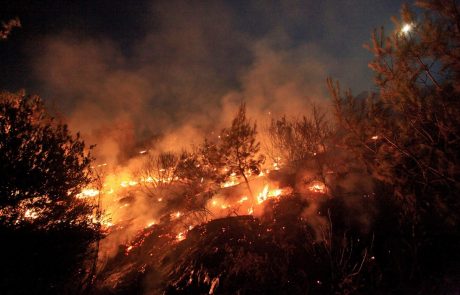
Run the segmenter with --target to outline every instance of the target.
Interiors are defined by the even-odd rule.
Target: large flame
[[[268,183],[267,185],[265,185],[261,193],[258,194],[257,199],[258,204],[260,204],[264,202],[269,199],[274,198],[278,198],[283,192],[282,190],[277,188],[275,189],[270,190],[269,187]]]
[[[218,192],[207,202],[206,209],[209,215],[206,220],[210,220],[231,215],[257,215],[262,213],[267,200],[278,200],[293,191],[291,187],[279,187],[278,183],[269,182],[267,176],[273,171],[281,169],[278,162],[271,165],[271,169],[265,169],[257,175],[245,172],[253,192],[247,191],[244,181],[235,173],[231,174],[228,180],[220,185],[223,196]],[[165,184],[172,184],[179,179],[172,177],[166,173],[167,177],[160,178],[149,175],[137,177],[128,169],[113,171],[105,176],[99,189],[94,186],[88,187],[82,190],[76,197],[90,201],[93,197],[102,199],[104,214],[98,220],[93,216],[95,222],[101,222],[103,227],[110,231],[116,231],[124,228],[130,219],[130,214],[134,214],[136,204],[131,201],[124,201],[131,193],[144,186],[159,187]],[[190,214],[183,208],[176,207],[165,213],[170,221],[178,226],[173,226],[169,234],[161,235],[176,242],[180,242],[186,239],[188,232],[201,221],[189,219]],[[144,220],[139,230],[146,230],[153,229],[155,225],[163,223],[162,216],[152,215]],[[313,193],[326,193],[326,186],[320,181],[310,183],[309,190]],[[168,207],[168,194],[156,196],[150,200],[158,202],[156,206]],[[125,248],[125,254],[129,255],[135,248],[141,245],[142,241],[128,243]],[[36,218],[32,213],[28,212],[27,218]]]

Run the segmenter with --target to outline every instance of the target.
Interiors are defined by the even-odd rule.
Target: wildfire
[[[248,200],[248,197],[247,196],[243,196],[239,201],[238,199],[238,203],[242,204],[244,202]]]
[[[27,209],[24,214],[24,218],[31,219],[37,219],[39,216],[38,212],[37,212],[32,209]]]
[[[98,195],[99,195],[100,191],[96,189],[92,188],[85,188],[87,189],[83,189],[76,197],[81,199],[94,197]]]
[[[257,200],[258,204],[260,204],[264,202],[268,199],[273,198],[277,198],[283,193],[282,189],[279,189],[269,190],[269,184],[265,185],[263,191],[257,196]]]
[[[308,188],[311,192],[315,193],[319,193],[324,194],[327,192],[327,188],[325,184],[323,182],[319,181],[312,181],[309,186]]]
[[[125,251],[125,255],[129,255],[129,253],[135,248],[133,247],[135,246],[131,245],[127,247]]]
[[[230,204],[224,202],[220,199],[213,199],[211,202],[212,207],[218,207],[224,210],[229,208],[232,207]]]
[[[130,189],[138,186],[142,183],[168,183],[174,180],[178,180],[171,177],[159,178],[152,177],[150,176],[137,179],[134,179],[124,173],[119,175],[112,174],[107,176],[104,181],[103,187],[104,189],[100,190],[90,187],[82,189],[80,193],[75,196],[78,198],[83,199],[96,197],[100,194],[108,194],[108,195],[116,193],[119,190]],[[158,198],[158,201],[161,202],[163,198]]]
[[[161,184],[168,184],[175,185],[175,181],[180,179],[162,168],[163,177],[157,177],[153,175],[145,175],[141,177],[135,177],[127,168],[106,175],[103,180],[103,184],[99,190],[92,187],[88,187],[81,190],[77,197],[83,199],[104,196],[109,198],[103,200],[105,214],[101,217],[91,217],[95,222],[99,222],[107,230],[111,228],[122,229],[125,223],[130,220],[130,208],[137,203],[130,200],[120,201],[126,198],[131,198],[137,194],[131,194],[129,190],[134,190],[143,185],[150,185],[154,188]],[[208,202],[210,212],[214,213],[214,218],[230,214],[247,214],[251,215],[261,212],[262,203],[270,199],[277,199],[289,192],[288,188],[280,188],[273,183],[260,186],[266,176],[274,170],[280,170],[279,160],[269,169],[265,169],[256,174],[245,170],[245,176],[249,179],[250,185],[255,192],[254,199],[244,192],[237,199],[232,198],[236,191],[244,190],[245,186],[233,191],[223,191],[223,195],[217,194]],[[184,211],[171,211],[166,214],[171,221],[181,221],[186,227],[182,229],[169,231],[166,236],[178,242],[185,240],[188,232],[196,225],[195,221],[190,220]],[[226,182],[220,184],[221,189],[240,185],[243,181],[241,176],[236,173],[232,173]],[[141,229],[146,231],[155,230],[155,225],[162,225],[160,219],[153,220],[152,216],[141,223]],[[142,243],[142,239],[126,245],[125,250],[126,256]],[[153,199],[160,206],[168,201],[164,196],[158,195]],[[37,218],[38,214],[29,210],[23,217],[28,218]],[[111,216],[111,222],[107,221],[107,216]],[[230,168],[223,168],[228,172]],[[233,196],[227,196],[230,192]],[[201,183],[205,182],[202,177]]]
[[[149,223],[148,221],[146,228],[149,228],[158,223],[155,221],[150,221]]]
[[[176,235],[176,239],[177,241],[181,241],[185,239],[186,237],[186,232],[184,231],[185,232],[180,232]]]
[[[236,173],[232,173],[230,176],[229,180],[225,182],[221,185],[221,188],[231,187],[240,184],[240,180],[239,182],[237,175],[236,177]]]
[[[171,219],[177,219],[179,218],[183,215],[182,212],[178,211],[177,212],[170,214]]]
[[[111,222],[110,221],[106,221],[102,220],[101,223],[104,228],[107,229],[113,226],[115,225]]]

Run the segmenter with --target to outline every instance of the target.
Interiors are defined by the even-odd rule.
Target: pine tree
[[[257,128],[256,123],[252,124],[250,120],[246,118],[246,107],[244,103],[242,103],[234,119],[230,128],[224,128],[220,134],[220,140],[218,145],[218,149],[221,160],[225,165],[225,170],[223,175],[227,178],[234,174],[242,176],[252,197],[254,197],[249,183],[248,176],[249,173],[258,175],[260,172],[261,166],[265,160],[263,156],[258,154],[260,149],[260,143],[256,140],[257,132]]]
[[[430,273],[434,277],[457,273],[458,265],[458,235],[460,223],[460,102],[460,9],[455,0],[433,0],[429,1],[418,1],[417,5],[426,10],[424,16],[419,18],[403,5],[401,19],[394,19],[396,31],[386,37],[383,30],[375,31],[368,49],[373,53],[375,58],[369,65],[375,73],[376,93],[370,93],[367,98],[356,97],[349,91],[342,93],[338,84],[328,80],[340,126],[346,130],[345,145],[359,157],[377,182],[386,203],[394,203],[399,210],[399,228],[394,229],[393,243],[399,243],[397,247],[399,254],[396,258],[403,267],[398,275],[405,280],[413,279],[417,274]],[[422,277],[421,281],[432,287],[436,285]]]
[[[401,21],[395,20],[397,30],[389,37],[383,36],[383,29],[378,33],[374,32],[371,45],[367,47],[375,54],[375,60],[369,64],[376,74],[375,82],[379,92],[371,95],[365,100],[356,99],[349,91],[342,97],[338,86],[329,81],[339,120],[349,130],[348,143],[367,163],[371,172],[380,180],[395,187],[394,192],[404,204],[407,216],[411,215],[415,222],[424,214],[435,212],[451,225],[458,224],[458,194],[460,186],[459,156],[460,146],[460,51],[460,16],[455,1],[421,1],[417,4],[429,10],[419,22],[406,6],[403,7]]]

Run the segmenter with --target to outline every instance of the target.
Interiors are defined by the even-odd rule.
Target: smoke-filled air
[[[457,294],[460,290],[459,170],[460,92],[460,6],[457,0],[423,0],[408,4],[397,1],[255,1],[101,1],[97,3],[69,3],[47,0],[41,4],[22,1],[7,4],[0,16],[0,115],[0,218],[1,253],[0,294],[426,294]]]

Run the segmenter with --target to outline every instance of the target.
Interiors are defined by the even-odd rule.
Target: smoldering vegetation
[[[117,207],[130,200],[122,218],[113,221],[100,245],[99,268],[93,292],[97,294],[123,294],[142,293],[146,294],[219,293],[265,294],[271,292],[282,294],[357,292],[361,285],[377,279],[381,272],[376,263],[376,256],[385,261],[386,253],[374,252],[375,233],[371,228],[388,212],[380,212],[379,199],[374,192],[374,184],[361,165],[351,162],[353,157],[337,144],[337,127],[330,124],[321,110],[315,107],[309,115],[299,119],[283,117],[272,121],[267,130],[269,144],[264,151],[244,149],[244,145],[238,146],[245,155],[240,162],[263,158],[265,162],[259,162],[252,173],[250,168],[232,170],[232,166],[239,160],[225,157],[241,142],[255,141],[256,127],[252,126],[241,105],[231,127],[222,129],[216,140],[206,139],[192,150],[176,154],[171,152],[141,156],[139,176],[153,179],[118,195]],[[247,137],[236,121],[254,130],[252,137]]]
[[[9,215],[0,215],[11,226],[2,231],[25,248],[1,244],[16,257],[23,252],[33,253],[21,260],[7,259],[9,269],[17,262],[26,266],[38,254],[41,264],[61,262],[58,271],[72,265],[68,273],[55,273],[52,266],[45,268],[37,280],[23,268],[2,272],[1,287],[25,293],[34,288],[21,284],[23,276],[49,292],[104,294],[454,294],[459,292],[459,184],[458,161],[459,107],[458,4],[447,1],[418,1],[428,13],[420,20],[405,7],[400,20],[395,20],[396,30],[386,39],[383,32],[374,35],[368,48],[376,56],[369,66],[376,72],[375,91],[356,96],[328,79],[330,99],[326,97],[323,79],[337,66],[313,43],[296,44],[284,31],[271,27],[257,37],[237,31],[232,12],[221,3],[193,7],[186,3],[158,1],[151,7],[157,14],[156,24],[127,54],[110,41],[76,36],[67,33],[44,40],[40,58],[34,61],[37,78],[49,94],[48,109],[61,101],[71,128],[80,129],[89,143],[97,143],[92,159],[77,135],[78,156],[84,159],[84,178],[68,193],[66,201],[80,209],[66,215],[63,201],[56,202],[62,219],[35,209],[52,208],[53,200],[33,200]],[[0,146],[13,155],[18,146],[3,144],[23,140],[25,136],[10,137],[14,120],[1,130]],[[29,250],[15,235],[27,237],[29,226],[38,236],[39,252]],[[58,225],[64,231],[34,231],[38,223]],[[48,141],[37,150],[25,143],[27,153],[49,154]],[[1,105],[15,110],[16,102],[27,101],[21,94]],[[3,178],[16,185],[24,183],[3,170]],[[53,247],[61,248],[52,259],[47,259]],[[75,240],[75,219],[82,228]],[[71,155],[63,143],[55,149]],[[12,163],[28,161],[21,153]],[[50,171],[49,161],[43,161],[43,171]],[[22,190],[10,190],[13,200]],[[59,172],[60,165],[53,164],[50,170]],[[69,252],[69,261],[59,258]],[[293,20],[301,17],[292,11]],[[28,126],[27,118],[19,122]]]

